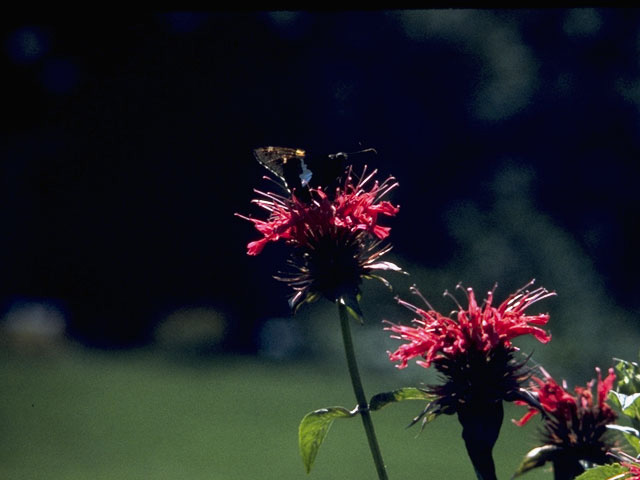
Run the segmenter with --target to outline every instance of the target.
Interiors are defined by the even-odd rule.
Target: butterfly
[[[312,176],[312,172],[308,169],[305,160],[306,150],[284,147],[278,147],[268,146],[254,149],[254,155],[257,160],[280,180],[286,189],[291,193],[294,189],[299,190],[303,187],[307,187]]]
[[[340,178],[344,171],[349,154],[342,152],[328,155],[320,161],[316,160],[310,163],[313,168],[313,173],[309,168],[305,160],[309,161],[305,150],[296,148],[268,146],[254,149],[254,155],[257,160],[280,180],[287,191],[291,194],[294,190],[300,195],[304,195],[313,176],[314,184],[323,187],[331,186]],[[355,153],[377,152],[372,147]]]

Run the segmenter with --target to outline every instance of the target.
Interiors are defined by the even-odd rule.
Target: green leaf
[[[574,480],[621,480],[627,477],[628,469],[618,464],[599,466],[588,470],[579,476]]]
[[[408,428],[412,426],[417,423],[421,419],[422,419],[420,431],[421,432],[423,431],[427,424],[431,423],[434,420],[443,412],[439,411],[432,411],[431,412],[429,408],[425,408],[419,415],[415,417],[412,421],[407,427]]]
[[[619,361],[615,367],[617,382],[617,390],[625,394],[629,395],[640,392],[640,366],[636,363],[618,359]]]
[[[610,391],[608,396],[610,401],[611,401],[616,408],[620,410],[622,409],[622,406],[619,395],[620,395],[619,392],[611,391]]]
[[[631,447],[635,450],[636,454],[640,455],[640,438],[631,434],[625,433],[623,433],[627,441]]]
[[[637,429],[630,427],[612,424],[606,426],[609,429],[621,432],[624,436],[629,444],[634,448],[637,454],[640,454],[640,433]]]
[[[375,395],[371,398],[369,408],[373,411],[378,410],[391,403],[393,403],[408,400],[421,400],[429,402],[433,401],[437,397],[421,389],[412,387],[406,387],[394,391],[381,393]]]
[[[533,469],[544,465],[548,461],[552,461],[554,455],[559,449],[559,447],[552,445],[542,445],[544,446],[536,447],[527,453],[521,462],[518,468],[512,477],[512,479],[517,477]]]
[[[351,411],[343,407],[330,407],[313,411],[307,414],[302,420],[299,427],[299,447],[303,462],[307,473],[310,473],[313,464],[317,455],[318,451],[324,440],[333,422],[337,418],[349,418],[355,416],[358,412],[357,408]]]
[[[347,311],[350,316],[361,324],[364,324],[363,318],[363,314],[360,308],[359,303],[361,297],[361,293],[359,292],[356,294],[350,294],[341,296],[338,300],[340,304],[345,306]]]
[[[609,429],[619,431],[623,433],[628,434],[637,438],[640,438],[640,432],[636,429],[631,427],[613,424],[609,424],[605,426]]]
[[[640,393],[636,393],[629,395],[623,393],[611,391],[609,397],[620,410],[624,414],[636,420],[640,420]]]
[[[422,389],[411,387],[406,387],[394,391],[381,393],[375,395],[371,398],[369,408],[373,411],[378,410],[389,404],[407,400],[420,400],[428,402],[426,406],[421,413],[412,420],[408,427],[412,426],[422,419],[421,432],[425,426],[436,418],[439,414],[443,413],[439,408],[438,404],[433,402],[438,396],[429,393]]]

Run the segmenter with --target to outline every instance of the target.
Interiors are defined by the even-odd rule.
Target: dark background
[[[286,248],[270,244],[258,258],[246,257],[246,243],[259,237],[250,223],[233,216],[234,212],[260,214],[250,203],[254,187],[267,188],[263,170],[252,157],[252,148],[269,145],[298,147],[318,155],[375,146],[379,154],[369,161],[385,177],[392,173],[401,183],[391,199],[402,206],[398,217],[390,221],[395,254],[408,271],[422,269],[439,278],[490,288],[495,280],[514,288],[537,276],[568,303],[579,303],[606,324],[608,303],[597,313],[582,301],[593,296],[613,302],[632,327],[639,308],[638,190],[640,141],[640,11],[635,9],[521,9],[336,12],[135,13],[35,14],[2,18],[2,121],[0,136],[0,305],[6,313],[18,302],[43,301],[57,305],[67,318],[69,335],[89,345],[123,347],[149,343],[155,325],[170,311],[189,305],[207,306],[223,312],[230,321],[223,347],[233,351],[255,351],[258,328],[266,318],[288,315],[287,288],[271,279],[286,257]],[[439,282],[421,288],[435,296],[442,291]]]

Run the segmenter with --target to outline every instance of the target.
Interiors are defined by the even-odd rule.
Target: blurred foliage
[[[640,393],[640,367],[637,362],[634,362],[621,359],[616,359],[618,363],[615,365],[616,377],[617,377],[616,390],[622,394],[629,395]]]

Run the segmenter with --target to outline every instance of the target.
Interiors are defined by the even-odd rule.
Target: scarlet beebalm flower
[[[333,199],[320,188],[310,188],[311,202],[303,201],[294,195],[287,197],[270,192],[254,191],[265,198],[253,200],[254,203],[268,211],[270,215],[268,219],[264,220],[238,215],[242,218],[253,222],[257,230],[263,235],[262,239],[248,243],[247,254],[257,256],[268,242],[282,239],[297,246],[306,247],[314,236],[332,228],[345,229],[352,233],[364,230],[381,240],[387,239],[391,228],[378,225],[378,215],[394,216],[399,212],[399,208],[388,201],[379,200],[398,185],[394,178],[390,177],[381,184],[375,181],[368,192],[365,188],[377,173],[376,169],[366,177],[366,167],[362,177],[355,185],[350,170],[342,187],[337,188]]]
[[[413,327],[393,324],[385,328],[395,334],[393,338],[408,341],[393,352],[388,352],[390,360],[400,362],[397,368],[406,368],[408,360],[418,357],[417,363],[426,369],[433,364],[444,378],[444,384],[426,387],[425,392],[432,394],[434,398],[414,420],[414,424],[423,417],[423,425],[440,414],[457,414],[463,428],[462,436],[479,479],[496,479],[492,449],[497,440],[503,419],[503,401],[532,400],[520,387],[528,375],[522,370],[526,361],[517,362],[513,356],[517,349],[511,342],[515,337],[530,334],[544,344],[550,340],[550,335],[540,327],[549,321],[548,314],[526,315],[525,310],[533,304],[555,294],[542,288],[527,291],[533,280],[497,307],[492,305],[494,290],[490,291],[483,305],[478,305],[472,288],[466,289],[468,308],[459,307],[455,319],[435,311],[414,286],[411,290],[423,299],[428,311],[401,300],[397,301],[418,315]]]
[[[388,355],[391,361],[401,361],[397,368],[406,368],[408,360],[421,356],[425,361],[417,361],[419,365],[428,368],[435,360],[450,359],[475,351],[487,354],[499,347],[511,348],[511,339],[523,335],[530,334],[543,343],[547,343],[552,336],[540,327],[549,321],[549,314],[525,315],[524,311],[534,303],[555,294],[540,287],[530,292],[525,290],[533,281],[513,294],[497,307],[492,306],[494,290],[490,291],[482,305],[478,305],[472,288],[467,288],[468,309],[459,308],[455,319],[442,315],[427,304],[430,310],[425,310],[399,299],[399,303],[417,314],[421,318],[412,320],[416,327],[391,324],[386,329],[398,334],[395,338],[410,341]],[[412,292],[420,294],[414,286]]]
[[[578,459],[597,464],[609,463],[612,459],[608,454],[614,446],[607,440],[608,426],[616,421],[617,414],[606,402],[609,392],[612,388],[616,377],[613,368],[609,369],[607,377],[603,380],[600,369],[596,367],[597,375],[596,399],[593,394],[594,381],[589,381],[585,387],[576,387],[574,396],[567,391],[566,382],[561,386],[542,368],[544,379],[533,376],[530,390],[537,399],[542,409],[544,426],[543,439],[546,444],[559,447],[557,455],[572,455]],[[513,422],[520,426],[526,424],[540,410],[529,406],[529,411],[518,421]]]
[[[374,179],[377,170],[367,174],[366,166],[361,177],[355,180],[350,167],[343,183],[330,195],[321,188],[308,188],[308,199],[301,199],[294,193],[289,196],[255,190],[262,198],[252,201],[270,213],[266,220],[235,214],[252,222],[263,237],[248,244],[247,255],[258,255],[267,243],[282,240],[296,248],[289,264],[296,270],[291,275],[275,277],[290,284],[297,293],[289,300],[293,309],[307,301],[313,301],[322,294],[334,302],[343,295],[357,296],[362,278],[374,277],[389,285],[384,279],[373,273],[379,270],[402,271],[394,263],[378,260],[392,248],[380,244],[389,236],[390,228],[379,224],[379,216],[395,216],[400,208],[381,198],[399,185],[392,176],[381,183]]]

